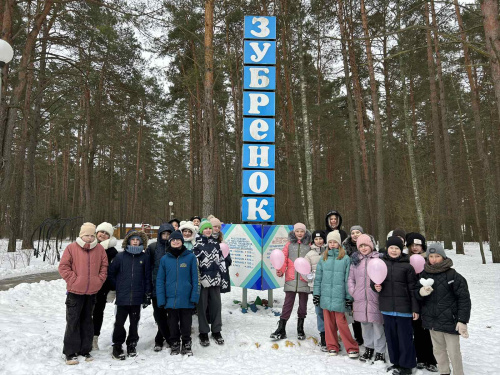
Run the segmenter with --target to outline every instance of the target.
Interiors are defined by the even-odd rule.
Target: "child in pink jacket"
[[[375,351],[375,361],[380,361],[385,362],[386,342],[382,315],[379,309],[378,294],[370,288],[370,280],[367,273],[368,264],[372,259],[379,258],[379,253],[374,248],[374,243],[368,234],[361,234],[356,241],[358,251],[354,252],[351,256],[351,263],[348,284],[348,290],[354,300],[353,305],[354,320],[361,322],[365,350],[364,354],[360,357],[360,361],[367,362],[371,361]]]
[[[285,328],[287,321],[290,317],[297,294],[299,298],[298,320],[297,327],[298,339],[303,340],[306,338],[303,326],[307,311],[307,302],[310,289],[307,281],[300,274],[295,271],[294,262],[297,258],[305,256],[310,251],[311,234],[303,223],[296,223],[292,232],[288,235],[289,241],[284,245],[283,252],[285,257],[285,261],[281,269],[276,271],[278,277],[285,275],[285,284],[284,288],[285,294],[285,300],[283,305],[281,317],[276,331],[270,335],[272,339],[282,339],[286,338],[286,333]]]

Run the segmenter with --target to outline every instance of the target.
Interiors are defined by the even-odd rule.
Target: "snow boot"
[[[385,353],[377,353],[379,352],[375,353],[375,357],[374,361],[375,363],[379,361],[382,361],[380,362],[385,363]]]
[[[121,345],[113,345],[112,359],[113,358],[119,360],[125,360],[125,355]]]
[[[94,360],[93,356],[89,353],[83,353],[85,354],[81,354],[85,359],[86,362],[90,362]]]
[[[93,336],[92,350],[98,351],[99,350],[98,341],[99,336]]]
[[[297,331],[298,339],[301,340],[305,340],[306,338],[306,336],[304,330],[304,318],[298,318],[297,325]]]
[[[191,341],[186,341],[188,342],[183,342],[182,345],[181,354],[184,355],[191,356],[193,355]]]
[[[412,369],[410,368],[405,368],[401,367],[398,369],[393,371],[393,374],[396,375],[411,375],[412,373]]]
[[[394,370],[399,370],[400,368],[400,366],[398,365],[392,365],[386,369],[387,372],[396,371]]]
[[[208,337],[208,333],[200,333],[199,336],[201,346],[202,346],[206,347],[210,345],[210,342]]]
[[[438,372],[438,369],[436,365],[432,364],[426,364],[425,368],[426,368],[427,371],[432,372]]]
[[[129,357],[133,357],[137,356],[136,345],[136,343],[131,344],[127,345],[127,354]]]
[[[155,343],[154,350],[156,352],[161,352],[163,348],[163,345],[159,343]]]
[[[320,341],[321,351],[323,352],[328,352],[326,344],[325,332],[320,332]]]
[[[374,353],[374,349],[370,348],[365,348],[365,352],[359,358],[359,360],[363,362],[367,362],[371,361],[372,358]]]
[[[278,327],[275,332],[271,334],[270,338],[277,340],[279,340],[287,338],[285,329],[287,321],[288,320],[280,319],[278,325]]]
[[[212,333],[212,337],[218,345],[222,345],[224,344],[224,340],[220,332],[216,332],[218,333]]]
[[[66,355],[65,358],[65,363],[68,365],[75,365],[79,363],[78,357],[77,354],[72,354],[70,355]]]
[[[170,355],[179,355],[180,353],[180,343],[178,342],[173,342],[170,348],[171,350]]]

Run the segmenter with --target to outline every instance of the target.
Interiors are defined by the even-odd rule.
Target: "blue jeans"
[[[317,317],[317,327],[319,332],[325,332],[324,322],[323,309],[319,306],[315,306],[315,310]]]

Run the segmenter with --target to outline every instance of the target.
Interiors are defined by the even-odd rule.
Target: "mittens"
[[[426,297],[426,296],[430,295],[433,290],[434,289],[430,286],[424,286],[420,288],[419,293],[422,297]]]
[[[111,303],[114,302],[114,301],[116,297],[116,291],[109,291],[107,295],[106,301],[107,303]]]
[[[467,326],[468,325],[461,322],[458,322],[456,326],[456,331],[458,331],[461,336],[465,338],[468,338],[469,336]]]

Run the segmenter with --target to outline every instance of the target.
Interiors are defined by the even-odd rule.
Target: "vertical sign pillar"
[[[245,16],[244,37],[244,60],[243,123],[243,153],[242,161],[243,165],[242,188],[242,221],[252,223],[275,222],[275,98],[276,84],[276,17],[250,16]]]

